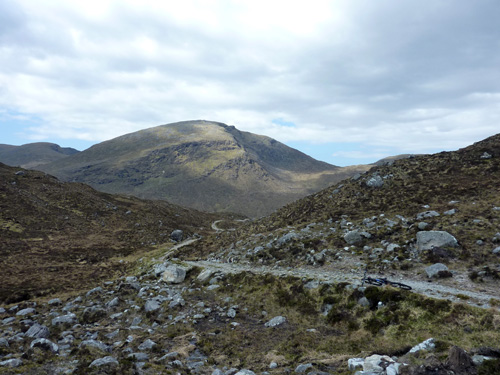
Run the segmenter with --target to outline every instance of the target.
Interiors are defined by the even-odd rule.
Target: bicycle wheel
[[[411,290],[412,288],[411,286],[404,284],[396,282],[391,282],[391,285],[395,287],[397,287],[404,290]]]
[[[369,277],[367,278],[365,278],[364,281],[365,282],[368,284],[374,285],[377,286],[381,286],[383,284],[382,282],[377,280],[378,279],[374,279]]]

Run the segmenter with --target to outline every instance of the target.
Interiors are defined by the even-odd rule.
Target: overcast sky
[[[185,0],[179,1],[111,0],[0,0],[0,143],[13,144],[47,141],[83,150],[93,144],[130,132],[167,123],[195,119],[214,120],[234,125],[241,130],[267,135],[320,159],[338,165],[346,165],[373,162],[385,156],[403,153],[427,153],[457,149],[500,132],[500,0],[373,0],[249,1]]]

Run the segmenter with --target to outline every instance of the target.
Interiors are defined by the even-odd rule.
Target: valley
[[[2,294],[0,313],[0,372],[8,374],[205,374],[220,375],[283,374],[376,374],[380,375],[471,374],[498,374],[500,370],[500,164],[500,134],[457,151],[407,157],[380,164],[278,208],[268,215],[249,219],[237,214],[200,212],[167,203],[99,192],[81,183],[62,182],[44,173],[1,166]],[[411,292],[386,286],[361,285],[365,270],[370,274],[411,285]]]

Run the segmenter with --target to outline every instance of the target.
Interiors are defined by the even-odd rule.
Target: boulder
[[[16,316],[21,316],[32,315],[36,313],[36,310],[33,308],[26,308],[21,310],[16,313]]]
[[[161,308],[161,304],[158,300],[154,299],[149,299],[151,300],[147,300],[144,306],[144,309],[146,313],[149,313],[157,311]]]
[[[28,337],[35,338],[48,338],[49,336],[49,329],[45,326],[36,323],[30,327],[26,333],[27,338]]]
[[[363,231],[356,230],[352,230],[354,231],[350,231],[344,235],[344,240],[348,243],[346,244],[353,245],[358,244],[364,240],[365,238],[369,238],[372,236],[368,233]]]
[[[43,338],[39,338],[30,343],[30,347],[33,348],[37,347],[51,352],[56,353],[60,350],[59,349],[58,345],[47,339]]]
[[[449,367],[453,370],[456,375],[471,375],[475,373],[475,366],[472,359],[467,352],[460,348],[456,346],[452,346],[450,349],[447,363]]]
[[[16,359],[10,359],[2,361],[0,361],[0,367],[9,367],[13,368],[20,367],[23,363],[21,359],[14,358]]]
[[[109,356],[105,356],[107,357],[100,358],[93,361],[89,366],[90,367],[105,367],[103,366],[110,367],[116,367],[120,364],[119,363],[116,358]]]
[[[197,279],[199,282],[204,283],[208,281],[211,277],[213,275],[213,271],[209,269],[205,269],[198,275]]]
[[[436,346],[435,344],[435,340],[434,338],[430,338],[410,349],[409,353],[414,353],[418,352],[422,350],[430,351],[434,350]]]
[[[452,277],[452,273],[449,270],[447,266],[441,263],[437,263],[430,266],[426,267],[425,271],[426,271],[428,278],[441,278]]]
[[[421,251],[433,249],[431,248],[435,247],[455,247],[459,245],[455,237],[445,231],[421,231],[417,233],[417,250]]]
[[[379,188],[383,186],[384,182],[382,178],[378,175],[373,175],[366,181],[366,185],[369,187],[374,188]]]
[[[348,360],[348,369],[351,371],[355,371],[355,370],[363,368],[364,358],[352,358]]]
[[[179,229],[175,230],[170,234],[170,237],[173,241],[178,242],[182,241],[184,236],[184,234],[182,230],[177,230]]]
[[[74,324],[77,323],[77,318],[75,314],[71,313],[66,315],[56,317],[52,319],[52,326],[58,326],[60,325],[69,326]]]
[[[363,371],[369,372],[380,373],[386,369],[389,365],[396,362],[390,357],[385,355],[379,355],[375,354],[364,359],[363,366]]]
[[[170,283],[178,284],[183,282],[185,278],[186,274],[186,270],[182,268],[175,265],[169,265],[165,271],[163,272],[161,280]]]
[[[440,215],[438,212],[434,211],[423,211],[425,212],[418,213],[416,217],[417,221],[420,221],[426,218],[428,218],[440,216]]]
[[[147,350],[151,350],[158,345],[153,341],[150,339],[148,339],[143,342],[143,343],[138,346],[138,349],[141,351]]]

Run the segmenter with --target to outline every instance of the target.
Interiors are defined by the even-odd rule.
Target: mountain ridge
[[[66,181],[84,182],[104,192],[129,194],[148,199],[165,199],[176,204],[204,211],[234,212],[254,217],[262,216],[289,202],[321,189],[342,179],[369,168],[365,166],[342,168],[318,161],[271,138],[240,131],[233,126],[204,120],[196,120],[157,126],[121,136],[95,145],[75,155],[37,167]]]

